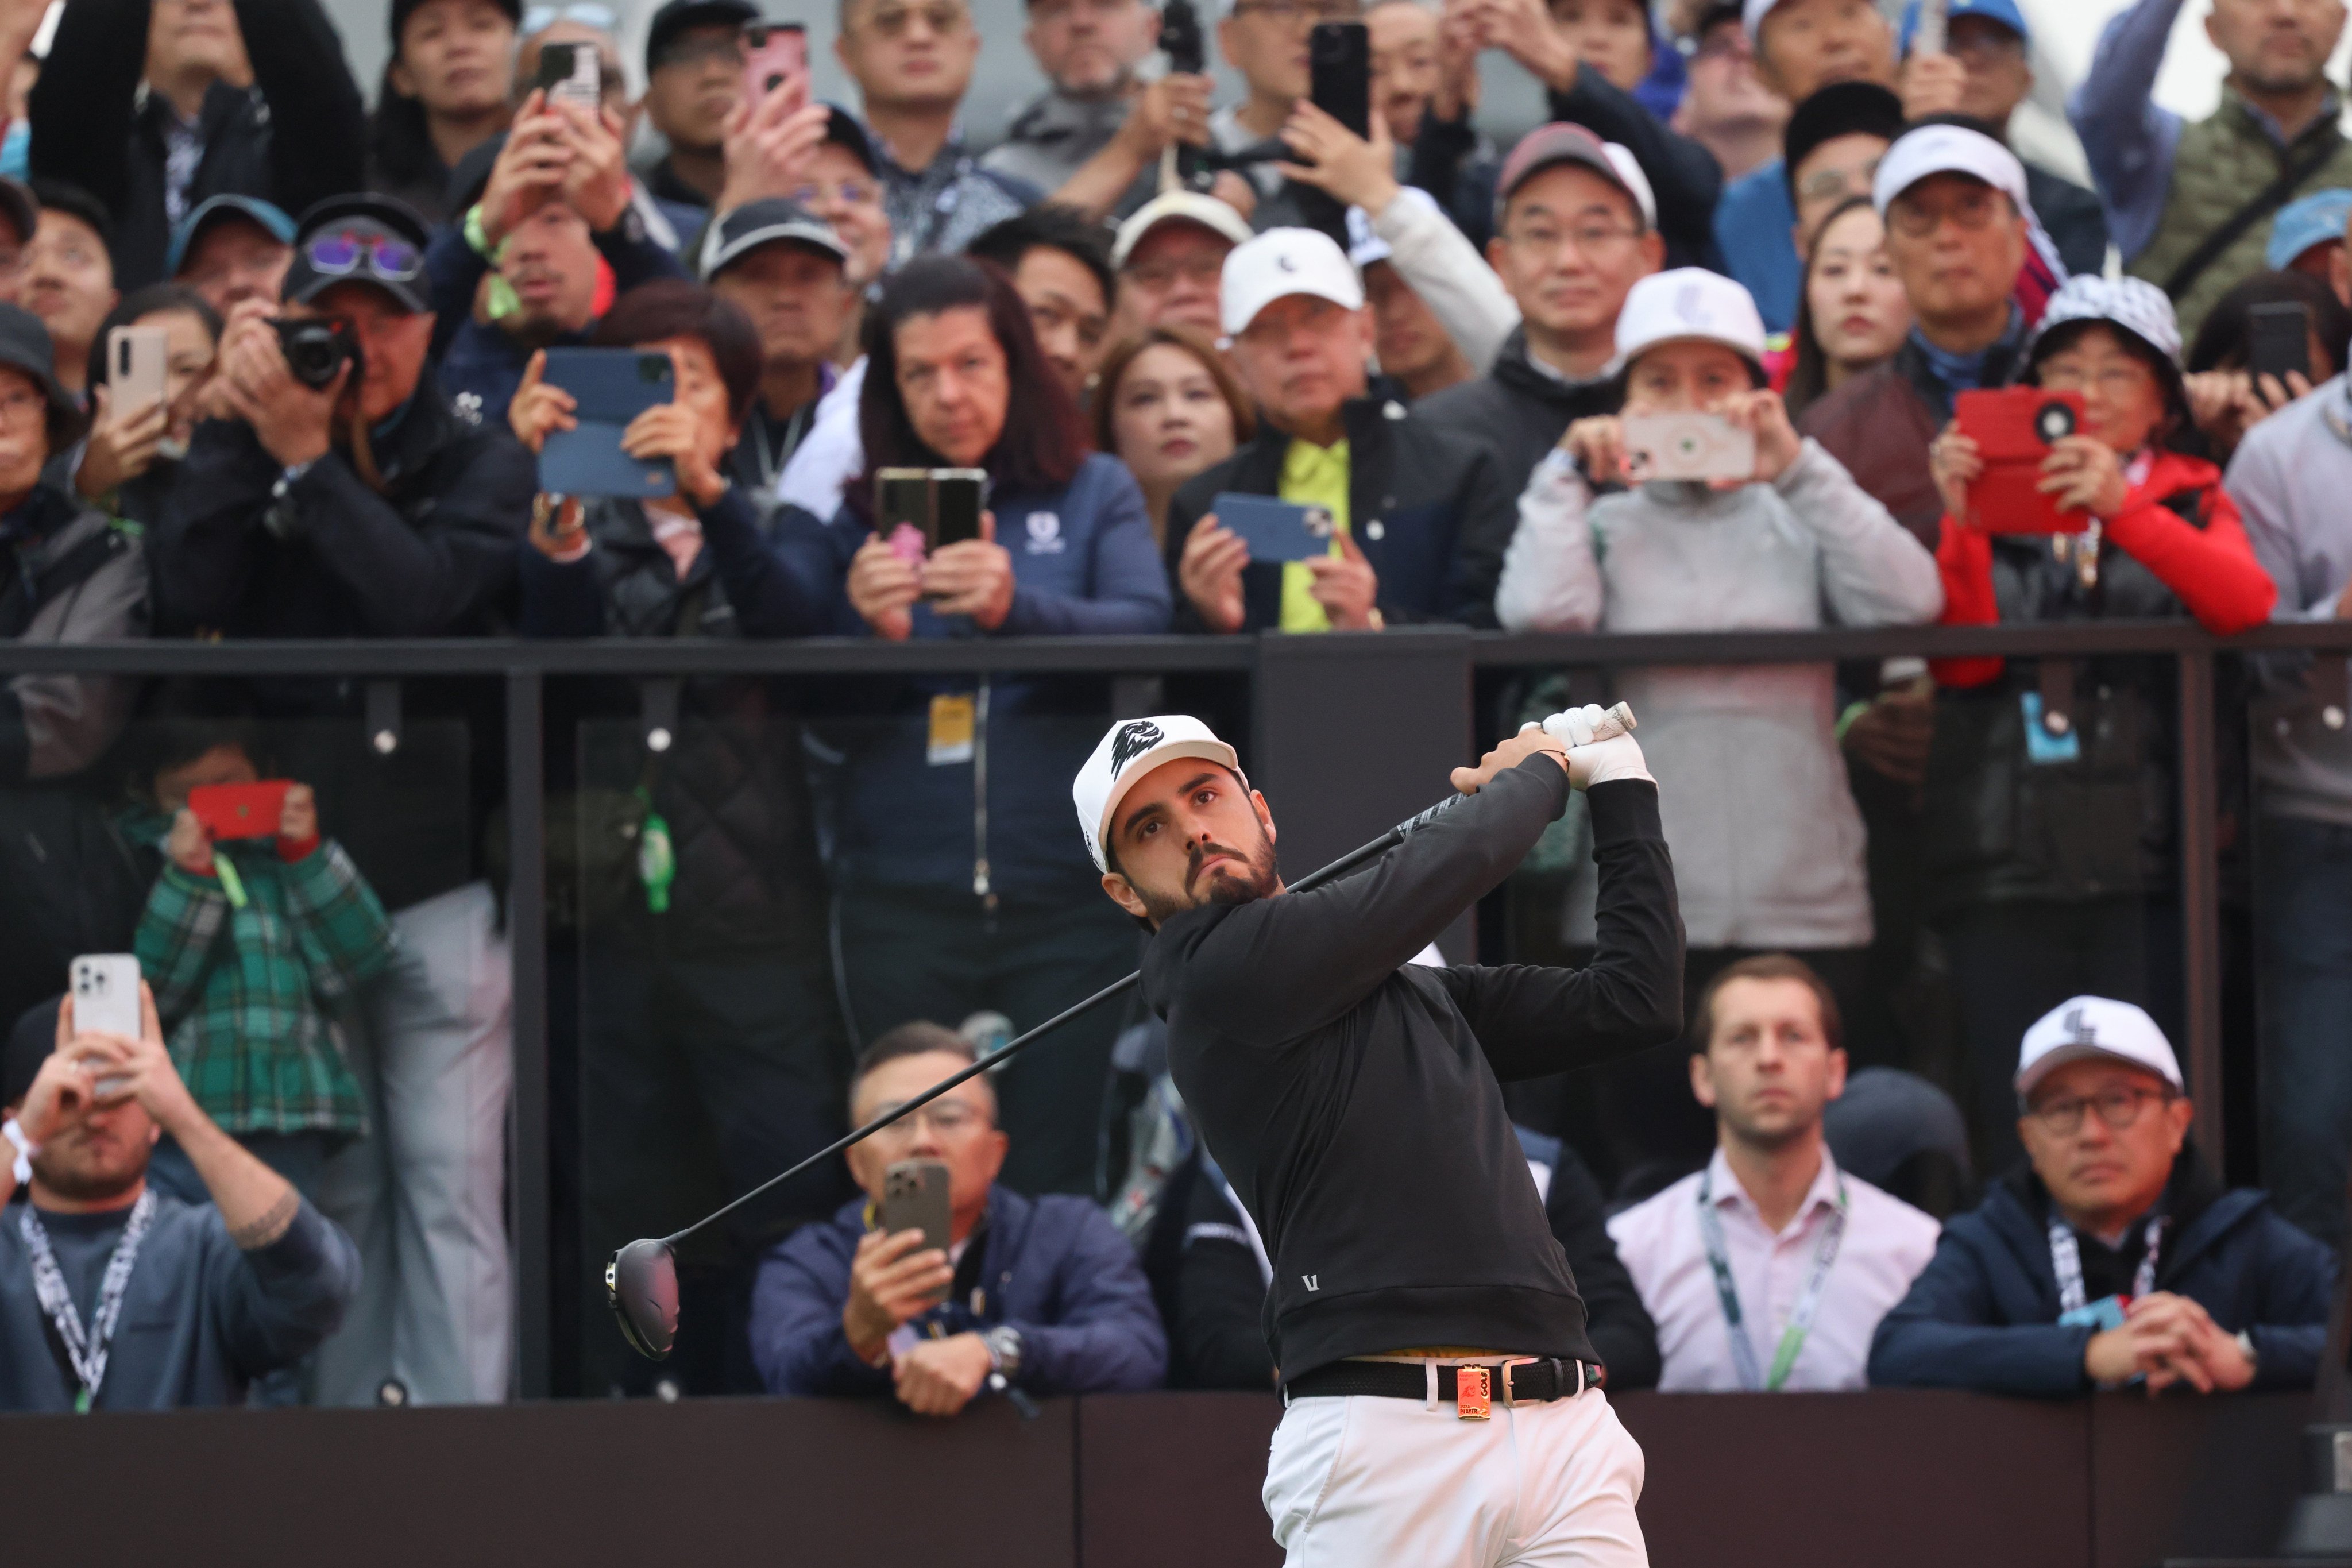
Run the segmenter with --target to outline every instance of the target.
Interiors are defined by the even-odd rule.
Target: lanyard
[[[1698,1194],[1699,1218],[1704,1245],[1725,1320],[1735,1364],[1743,1387],[1749,1392],[1780,1390],[1791,1371],[1817,1314],[1830,1269],[1839,1250],[1849,1213],[1849,1197],[1844,1177],[1840,1173],[1835,1208],[1821,1232],[1809,1279],[1792,1310],[1774,1355],[1769,1375],[1759,1369],[1753,1343],[1748,1331],[1728,1261],[1720,1217],[1712,1205],[1712,1168],[1704,1176]]]
[[[2088,1304],[2081,1263],[2079,1243],[2072,1227],[2053,1214],[2048,1226],[2053,1272],[2058,1285],[2061,1314],[2081,1310]],[[2143,1234],[2144,1253],[2136,1271],[2132,1293],[2135,1300],[2148,1295],[2154,1288],[2160,1240],[2167,1220],[2162,1215],[2148,1217]]]
[[[89,1413],[105,1375],[110,1347],[133,1267],[157,1205],[153,1190],[149,1187],[135,1203],[127,1224],[111,1254],[102,1279],[90,1329],[86,1334],[55,1258],[47,1236],[29,1203],[20,1215],[20,1229],[28,1250],[37,1300],[52,1319],[79,1384],[73,1405],[77,1413]]]

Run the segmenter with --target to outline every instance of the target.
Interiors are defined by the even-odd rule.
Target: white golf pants
[[[1290,1568],[1646,1568],[1648,1559],[1635,1510],[1644,1478],[1644,1456],[1599,1390],[1572,1398],[1507,1407],[1496,1399],[1490,1420],[1463,1421],[1451,1405],[1376,1395],[1294,1399],[1273,1436],[1263,1499]]]

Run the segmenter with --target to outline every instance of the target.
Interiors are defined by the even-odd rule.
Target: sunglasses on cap
[[[377,278],[404,282],[417,278],[422,270],[422,252],[414,244],[396,236],[345,232],[313,235],[305,247],[305,258],[312,269],[325,276],[344,276],[361,272],[363,263],[367,271]]]

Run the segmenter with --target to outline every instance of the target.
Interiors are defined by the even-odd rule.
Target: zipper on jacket
[[[994,912],[996,900],[992,890],[988,847],[987,766],[991,680],[985,674],[981,679],[976,698],[973,759],[975,854],[973,875],[973,893],[986,901],[990,914]]]

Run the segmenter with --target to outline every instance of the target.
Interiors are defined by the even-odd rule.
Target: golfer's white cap
[[[1221,279],[1221,322],[1224,335],[1238,338],[1263,310],[1283,297],[1302,294],[1324,299],[1352,311],[1365,303],[1360,275],[1330,237],[1313,229],[1279,226],[1258,235],[1235,247],[1225,258]]]
[[[2178,1092],[2186,1088],[2173,1050],[2160,1028],[2144,1009],[2124,1001],[2082,994],[2062,1004],[2031,1026],[2023,1038],[2014,1088],[2021,1097],[2027,1096],[2050,1071],[2069,1062],[2093,1058],[2115,1059],[2158,1074]]]
[[[1234,206],[1215,197],[1187,189],[1160,194],[1118,226],[1110,257],[1114,269],[1123,268],[1134,249],[1150,232],[1166,223],[1188,223],[1206,229],[1237,246],[1253,236],[1248,223]]]
[[[1246,784],[1234,751],[1201,721],[1187,715],[1164,715],[1114,722],[1074,780],[1072,794],[1078,820],[1089,853],[1099,870],[1108,870],[1105,845],[1114,814],[1126,793],[1139,780],[1165,762],[1186,757],[1206,759],[1232,770]]]
[[[1956,174],[1972,177],[2005,194],[2021,215],[2031,211],[2023,167],[2014,154],[1994,139],[1959,125],[1934,124],[1909,131],[1894,142],[1878,163],[1873,184],[1873,203],[1882,218],[1895,197],[1923,180],[1938,174]]]
[[[1742,10],[1743,26],[1752,42],[1758,33],[1764,19],[1779,5],[1779,0],[1744,0]]]
[[[1685,268],[1644,277],[1633,286],[1620,312],[1615,330],[1615,353],[1605,373],[1616,375],[1637,355],[1662,343],[1686,340],[1718,343],[1744,356],[1761,374],[1766,349],[1766,330],[1749,291],[1738,282],[1705,268]]]

